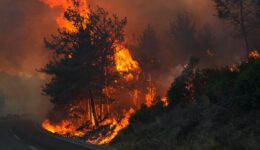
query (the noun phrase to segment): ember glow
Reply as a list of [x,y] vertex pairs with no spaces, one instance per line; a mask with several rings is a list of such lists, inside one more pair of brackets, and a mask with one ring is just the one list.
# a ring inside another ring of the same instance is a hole
[[169,105],[169,101],[167,97],[162,97],[161,100],[165,108],[166,107]]
[[145,96],[145,103],[147,107],[151,107],[153,104],[154,99],[156,94],[156,90],[154,85],[153,85],[151,76],[149,76],[149,81],[148,79],[149,85],[147,88],[147,92]]

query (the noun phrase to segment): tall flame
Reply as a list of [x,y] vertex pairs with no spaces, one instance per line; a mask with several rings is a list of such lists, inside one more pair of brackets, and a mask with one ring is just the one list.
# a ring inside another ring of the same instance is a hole
[[138,62],[133,59],[131,54],[130,54],[129,50],[122,45],[120,44],[115,44],[115,60],[116,68],[119,73],[124,74],[124,77],[127,81],[135,79],[134,78],[134,74],[132,73],[136,73],[139,74],[140,72],[140,68]]
[[[74,1],[75,0],[40,0],[44,3],[47,4],[50,8],[59,7],[63,9],[64,11],[68,9],[69,8],[76,10],[77,10],[84,19],[84,22],[87,22],[89,16],[88,15],[90,11],[88,7],[88,4],[87,0],[77,0],[78,4],[78,6],[75,6]],[[56,21],[59,27],[68,31],[73,32],[77,32],[77,30],[73,24],[73,22],[68,21],[64,16],[63,11],[60,16],[56,18]]]

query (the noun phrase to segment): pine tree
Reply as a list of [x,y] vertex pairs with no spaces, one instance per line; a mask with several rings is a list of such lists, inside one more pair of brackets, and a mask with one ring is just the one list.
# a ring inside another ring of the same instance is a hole
[[95,109],[95,102],[102,96],[106,96],[102,91],[107,86],[114,84],[114,82],[119,76],[116,70],[114,58],[115,48],[115,43],[119,43],[123,41],[123,29],[126,23],[126,19],[121,20],[114,14],[111,18],[109,15],[104,9],[98,8],[95,10],[91,10],[87,19],[78,12],[76,9],[69,8],[64,15],[67,20],[73,24],[77,32],[72,32],[62,29],[58,29],[58,34],[53,36],[50,40],[45,39],[45,46],[52,51],[53,58],[41,71],[51,76],[52,80],[43,87],[43,93],[47,95],[51,98],[51,102],[57,107],[62,107],[80,100],[91,100],[92,110],[96,125],[98,125],[97,115]]

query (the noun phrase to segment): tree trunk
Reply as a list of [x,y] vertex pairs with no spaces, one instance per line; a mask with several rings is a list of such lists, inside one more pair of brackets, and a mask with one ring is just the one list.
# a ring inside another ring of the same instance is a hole
[[109,99],[107,97],[107,103],[106,104],[107,108],[106,106],[107,110],[107,115],[110,115],[109,104]]
[[103,110],[102,103],[102,95],[100,98],[100,119],[101,121],[103,116],[102,113],[102,108]]
[[90,99],[91,103],[92,113],[94,118],[95,124],[97,127],[99,126],[97,118],[95,106],[94,99],[92,93],[92,92],[93,91],[89,90]]
[[245,25],[244,16],[244,4],[243,0],[240,0],[240,18],[241,16],[240,21],[240,23],[242,35],[244,39],[246,50],[248,54],[250,50],[248,39],[248,37]]

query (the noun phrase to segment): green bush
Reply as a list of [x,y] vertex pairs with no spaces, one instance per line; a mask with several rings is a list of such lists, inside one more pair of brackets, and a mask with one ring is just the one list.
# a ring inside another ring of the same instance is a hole
[[166,111],[165,107],[164,107],[162,102],[160,101],[159,100],[156,104],[149,108],[145,105],[144,104],[142,105],[140,110],[139,110],[131,117],[130,121],[131,123],[129,124],[132,124],[136,122],[140,122],[147,123],[155,120],[156,116],[160,115],[164,112]]
[[[170,88],[168,92],[168,97],[170,101],[170,106],[172,107],[179,104],[189,104],[191,100],[196,103],[198,102],[202,103],[206,101],[212,103],[224,106],[225,107],[235,107],[237,106],[242,109],[255,109],[260,108],[260,59],[250,59],[247,61],[243,62],[237,67],[237,71],[231,71],[229,67],[226,67],[218,69],[206,69],[200,70],[190,67],[188,72],[186,68],[180,76],[175,79]],[[193,85],[193,91],[188,91],[185,86],[187,82],[194,84]]]
[[[168,96],[169,101],[171,109],[174,105],[183,104],[185,104],[193,102],[196,95],[196,92],[198,92],[200,88],[195,89],[197,88],[193,87],[195,86],[199,87],[196,81],[200,81],[196,79],[200,79],[199,76],[198,64],[199,60],[195,58],[191,58],[188,64],[184,69],[181,75],[175,79],[176,80],[172,83],[170,88],[167,94]],[[187,85],[192,85],[191,89],[189,89],[188,90]]]
[[241,65],[241,71],[236,81],[235,86],[235,92],[236,100],[235,102],[238,106],[249,109],[260,108],[260,59],[255,59],[257,60],[251,60],[247,63]]

